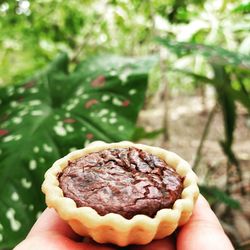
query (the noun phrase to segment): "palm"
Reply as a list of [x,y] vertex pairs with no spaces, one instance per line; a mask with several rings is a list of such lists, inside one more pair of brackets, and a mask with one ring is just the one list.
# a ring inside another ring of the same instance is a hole
[[[180,229],[176,240],[172,237],[164,238],[166,239],[156,241],[144,246],[134,246],[126,247],[126,249],[135,250],[151,250],[155,249],[160,250],[194,250],[199,249],[208,250],[212,249],[223,250],[234,250],[229,240],[224,233],[222,228],[217,218],[208,205],[205,199],[201,195],[196,204],[193,215],[188,223]],[[34,226],[25,240],[14,249],[17,250],[27,250],[31,249],[42,250],[66,250],[70,249],[79,250],[107,250],[122,249],[114,246],[104,245],[91,242],[82,242],[82,239],[74,233],[67,223],[60,219],[55,211],[51,209],[46,209]]]

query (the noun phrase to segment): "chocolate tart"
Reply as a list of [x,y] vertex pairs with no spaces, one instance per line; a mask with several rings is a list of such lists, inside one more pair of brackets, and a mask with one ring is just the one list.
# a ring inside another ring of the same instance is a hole
[[99,243],[113,243],[120,246],[125,246],[131,244],[146,244],[155,239],[160,239],[169,235],[179,226],[187,222],[192,213],[193,207],[199,193],[195,175],[188,163],[174,153],[163,149],[125,141],[117,143],[108,144],[97,140],[81,150],[77,150],[56,161],[46,173],[42,189],[45,194],[48,207],[54,207],[62,219],[66,220],[75,232],[83,236],[89,236]]

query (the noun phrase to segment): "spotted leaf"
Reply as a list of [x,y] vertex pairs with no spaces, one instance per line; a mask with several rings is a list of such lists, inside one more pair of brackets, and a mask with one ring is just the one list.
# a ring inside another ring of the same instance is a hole
[[69,61],[67,55],[63,54],[45,70],[24,83],[7,87],[0,89],[0,157],[1,161],[0,174],[0,248],[10,248],[23,239],[41,211],[45,208],[44,199],[40,189],[44,174],[54,161],[73,150],[79,148],[94,140],[101,140],[109,142],[131,139],[134,132],[137,115],[143,104],[147,82],[147,74],[155,59],[151,58],[136,59],[113,56],[104,56],[92,57],[79,64],[74,71],[69,73],[68,68]]

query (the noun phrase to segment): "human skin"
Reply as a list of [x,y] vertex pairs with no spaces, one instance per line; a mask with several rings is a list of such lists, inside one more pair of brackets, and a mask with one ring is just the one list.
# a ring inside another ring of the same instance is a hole
[[[216,216],[211,209],[208,203],[203,196],[200,195],[196,203],[193,213],[189,221],[179,229],[175,237],[171,236],[161,240],[154,241],[147,245],[139,246],[134,245],[124,248],[124,249],[137,250],[201,250],[209,250],[213,249],[220,250],[232,250],[234,249],[230,241],[224,232]],[[62,220],[53,209],[47,208],[39,218],[32,228],[25,240],[15,247],[14,250],[27,250],[31,249],[42,250],[66,250],[70,249],[77,250],[108,250],[123,249],[113,245],[109,245],[97,244],[90,240],[83,242],[81,237],[74,233],[67,223]]]

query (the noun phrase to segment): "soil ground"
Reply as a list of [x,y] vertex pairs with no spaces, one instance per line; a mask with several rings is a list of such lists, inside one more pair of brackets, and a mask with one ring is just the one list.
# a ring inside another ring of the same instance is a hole
[[[230,188],[232,197],[239,201],[241,205],[241,209],[228,211],[227,207],[223,204],[218,204],[213,207],[215,212],[220,219],[225,231],[237,247],[245,247],[240,249],[250,250],[250,120],[246,110],[242,107],[238,105],[237,110],[238,117],[234,137],[234,144],[233,149],[237,156],[240,164],[243,175],[243,179],[241,183],[236,180]],[[169,119],[168,128],[170,137],[168,141],[164,140],[162,135],[152,140],[141,140],[140,142],[162,147],[175,152],[192,164],[210,111],[214,105],[214,98],[210,98],[206,100],[205,110],[201,98],[196,96],[177,96],[168,101],[168,105],[169,109],[168,114]],[[210,129],[204,144],[202,151],[202,157],[196,170],[200,184],[215,185],[225,191],[226,186],[227,160],[220,146],[219,141],[223,140],[224,134],[222,112],[218,108],[211,123]],[[138,125],[144,127],[148,132],[163,127],[164,105],[152,102],[147,108],[140,113]],[[246,194],[241,196],[240,189],[240,184],[244,187]]]

